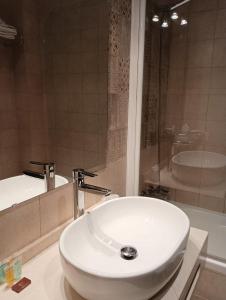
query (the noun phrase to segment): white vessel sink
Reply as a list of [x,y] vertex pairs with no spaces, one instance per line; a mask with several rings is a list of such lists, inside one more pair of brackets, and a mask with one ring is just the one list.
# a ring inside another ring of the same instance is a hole
[[[105,202],[71,223],[63,232],[60,239],[60,250],[63,269],[66,278],[72,287],[84,298],[90,300],[146,300],[158,292],[169,280],[179,267],[184,255],[190,226],[188,218],[182,210],[167,202],[152,198],[142,197],[122,197]],[[121,256],[129,253],[122,253],[121,249],[126,246],[130,246],[137,250],[137,256],[134,250],[130,252],[132,259],[128,260]]]

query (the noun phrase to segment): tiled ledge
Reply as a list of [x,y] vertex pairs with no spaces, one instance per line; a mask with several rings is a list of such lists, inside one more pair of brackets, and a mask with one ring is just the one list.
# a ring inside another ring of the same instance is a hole
[[[13,253],[14,257],[20,256],[22,259],[22,264],[26,263],[33,258],[38,255],[44,250],[46,249],[59,240],[60,236],[63,231],[73,220],[74,219],[69,219],[69,220],[52,230],[48,233],[42,236],[38,239],[23,248],[18,251]],[[5,259],[7,260],[5,261],[10,260],[10,256]]]
[[[70,286],[65,279],[62,270],[60,262],[60,256],[58,248],[58,242],[45,250],[40,254],[31,260],[23,266],[23,275],[31,279],[33,283],[19,294],[17,294],[11,290],[6,288],[3,286],[0,287],[0,300],[15,300],[13,299],[21,300],[69,300],[83,300]],[[185,299],[188,290],[199,262],[199,257],[204,247],[207,240],[207,232],[193,228],[191,228],[187,248],[183,262],[179,271],[170,283],[163,289],[159,295],[154,297],[153,300],[174,300]]]
[[23,248],[44,236],[73,217],[73,188],[71,183],[69,183],[52,191],[24,202],[14,207],[2,211],[0,215],[0,234],[1,238],[0,249],[0,260],[8,257]]

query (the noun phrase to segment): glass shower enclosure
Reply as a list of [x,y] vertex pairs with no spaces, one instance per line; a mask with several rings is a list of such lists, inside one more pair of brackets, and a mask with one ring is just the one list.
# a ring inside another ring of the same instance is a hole
[[225,204],[226,186],[226,6],[225,1],[192,1],[154,0],[147,0],[146,7],[144,62],[141,137],[140,160],[140,180],[139,191],[141,195],[151,196],[170,201],[182,208],[189,216],[191,220],[191,225],[209,231],[208,256],[222,260],[226,260],[226,208]]

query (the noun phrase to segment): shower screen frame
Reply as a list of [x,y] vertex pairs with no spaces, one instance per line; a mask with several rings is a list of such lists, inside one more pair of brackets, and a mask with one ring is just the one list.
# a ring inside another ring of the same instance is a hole
[[141,128],[142,106],[143,80],[144,49],[145,37],[145,27],[146,5],[146,0],[132,0],[132,8],[131,31],[130,60],[129,94],[128,121],[127,150],[127,161],[126,184],[126,196],[139,195],[140,157]]

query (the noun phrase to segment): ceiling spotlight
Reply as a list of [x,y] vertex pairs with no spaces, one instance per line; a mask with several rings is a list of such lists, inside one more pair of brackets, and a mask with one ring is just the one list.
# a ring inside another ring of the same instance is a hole
[[164,20],[161,25],[162,28],[168,28],[169,26],[168,21],[166,20]]
[[155,22],[159,22],[159,17],[156,13],[152,18],[152,21]]
[[179,17],[177,13],[178,12],[173,12],[171,15],[171,19],[173,20],[177,20]]
[[182,18],[180,24],[182,26],[183,26],[188,24],[188,21],[186,19]]

